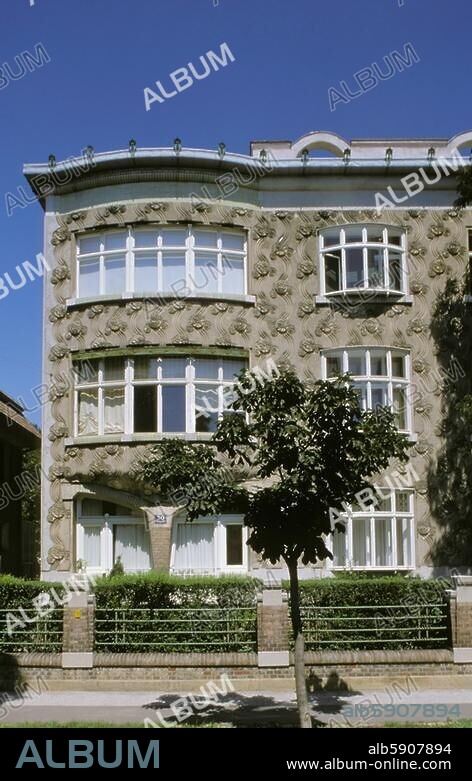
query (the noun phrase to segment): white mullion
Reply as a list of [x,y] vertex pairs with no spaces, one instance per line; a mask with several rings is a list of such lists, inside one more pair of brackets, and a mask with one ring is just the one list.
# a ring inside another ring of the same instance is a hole
[[389,249],[384,246],[383,249],[383,287],[389,290]]
[[189,359],[185,371],[185,396],[186,418],[186,424],[185,428],[187,433],[195,433],[196,429],[195,394],[195,386],[196,382],[195,377],[195,359]]
[[352,562],[353,556],[353,528],[354,520],[352,515],[351,517],[351,522],[347,524],[347,529],[345,545],[345,565],[350,566]]
[[363,274],[362,289],[368,289],[368,248],[361,245],[363,256]]
[[135,292],[135,274],[134,270],[135,246],[134,231],[128,226],[128,234],[126,242],[126,251],[125,255],[126,271],[125,277],[126,279],[126,292]]
[[343,372],[343,373],[347,373],[347,372],[349,368],[349,354],[348,350],[343,350],[342,352]]
[[[105,257],[103,252],[101,248],[99,258],[99,289],[100,295],[104,295],[106,293],[105,286]],[[104,246],[101,241],[100,247]]]
[[[193,293],[195,292],[195,236],[191,225],[187,225],[187,236],[184,247],[185,255],[184,272],[186,289]],[[194,280],[192,288],[190,286],[190,279]]]
[[163,419],[162,388],[162,359],[157,361],[157,375],[156,373],[157,381],[157,402],[158,406],[157,415],[157,429],[158,433],[163,433]]
[[341,249],[341,274],[342,290],[346,290],[347,286],[346,260],[346,254],[344,246]]
[[244,235],[243,253],[244,251],[243,260],[243,275],[244,279],[243,282],[243,286],[244,294],[247,295],[249,290],[248,285],[248,235],[246,231]]
[[320,260],[320,296],[325,296],[326,294],[325,266],[325,257],[324,252],[320,252],[319,256]]
[[104,400],[103,396],[104,368],[104,359],[99,360],[98,381],[98,431],[99,435],[104,435]]
[[376,564],[376,547],[375,524],[375,516],[372,515],[369,520],[370,536],[370,561],[366,563],[373,568]]
[[397,545],[397,518],[396,514],[390,517],[391,539],[391,559],[390,566],[398,566]]
[[404,231],[401,238],[401,268],[402,290],[405,294],[409,294],[408,275],[407,259],[406,242],[406,234]]
[[132,367],[132,359],[125,359],[124,374],[124,434],[130,434],[134,432],[134,387],[132,383],[132,375],[134,375],[134,362]]

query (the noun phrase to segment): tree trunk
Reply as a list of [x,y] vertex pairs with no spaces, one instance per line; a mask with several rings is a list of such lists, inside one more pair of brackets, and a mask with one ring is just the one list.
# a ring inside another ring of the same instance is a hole
[[295,654],[294,652],[295,670],[296,694],[301,728],[311,728],[312,724],[308,700],[305,676],[304,651],[304,640],[301,621],[300,610],[299,592],[298,571],[298,563],[297,559],[291,559],[286,561],[289,570],[290,584],[291,617],[293,632],[295,643]]

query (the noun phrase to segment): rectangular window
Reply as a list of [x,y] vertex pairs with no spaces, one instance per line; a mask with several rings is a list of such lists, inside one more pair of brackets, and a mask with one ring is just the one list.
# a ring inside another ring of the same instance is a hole
[[396,569],[400,568],[409,569],[414,567],[414,558],[413,535],[414,531],[413,492],[392,490],[381,488],[377,504],[371,506],[367,513],[365,507],[353,506],[346,517],[343,534],[337,531],[332,535],[333,568],[347,567],[357,569]]
[[90,361],[80,361],[75,364],[76,416],[76,436],[88,436],[106,434],[211,433],[215,431],[219,420],[230,410],[234,399],[233,391],[235,378],[248,365],[242,359],[135,356],[132,360],[114,357]]
[[226,526],[226,564],[229,566],[242,566],[243,562],[243,529],[242,525],[230,524]]
[[244,295],[246,290],[246,239],[243,231],[212,228],[202,229],[190,225],[185,227],[145,229],[141,228],[130,228],[125,231],[114,231],[80,237],[77,244],[78,280],[77,297],[82,298],[92,298],[104,295],[115,295],[120,296],[124,293],[154,294],[160,293],[185,297],[189,295],[197,296],[201,293],[217,297],[221,296]]
[[172,571],[176,572],[197,573],[213,573],[238,570],[243,571],[247,570],[247,547],[245,543],[247,535],[242,523],[240,517],[220,515],[209,519],[203,519],[190,523],[177,523],[174,528],[174,536],[172,560]]

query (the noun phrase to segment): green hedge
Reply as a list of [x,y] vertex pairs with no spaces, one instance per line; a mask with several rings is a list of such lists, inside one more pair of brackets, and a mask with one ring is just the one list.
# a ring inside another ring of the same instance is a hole
[[[46,616],[40,617],[37,610],[33,604],[33,600],[41,594],[50,592],[54,589],[59,598],[63,592],[63,586],[58,583],[48,583],[40,581],[29,581],[4,574],[0,578],[0,650],[3,654],[26,652],[60,652],[62,648],[62,607],[58,606]],[[12,618],[17,618],[22,622],[22,626],[18,625]],[[24,620],[24,614],[27,618],[35,620],[28,623]],[[51,595],[52,604],[56,604],[55,595]],[[23,616],[19,611],[20,607],[24,612]]]
[[95,647],[97,651],[122,652],[197,652],[256,651],[256,598],[262,584],[253,578],[233,576],[185,578],[161,573],[147,573],[139,576],[118,576],[98,580],[95,588],[96,602]]
[[[339,577],[300,582],[300,600],[306,645],[309,650],[330,649],[391,649],[447,647],[449,643],[448,610],[445,590],[452,585],[444,579],[423,580],[398,576],[382,577],[344,575]],[[283,585],[288,590],[288,582]]]

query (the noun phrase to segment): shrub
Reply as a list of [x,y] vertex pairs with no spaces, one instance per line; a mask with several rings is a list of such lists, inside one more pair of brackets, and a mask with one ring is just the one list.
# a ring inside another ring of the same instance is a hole
[[[38,595],[54,591],[60,599],[63,592],[62,584],[37,581],[30,581],[3,574],[0,578],[0,651],[13,653],[41,651],[58,652],[62,650],[62,609],[59,605],[52,612],[47,615],[40,617],[33,601]],[[36,620],[26,624],[23,617],[19,612],[20,607],[28,618]],[[22,626],[13,621],[12,617],[18,618],[22,622]],[[54,594],[51,594],[51,602],[55,605]]]

